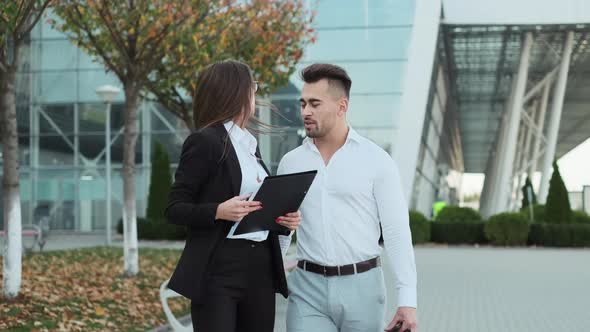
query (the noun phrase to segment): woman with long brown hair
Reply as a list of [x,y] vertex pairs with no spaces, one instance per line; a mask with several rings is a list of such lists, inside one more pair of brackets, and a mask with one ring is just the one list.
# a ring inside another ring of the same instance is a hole
[[[275,305],[275,292],[287,297],[287,288],[283,266],[281,246],[284,251],[289,242],[288,233],[284,234],[268,231],[234,235],[238,222],[250,213],[263,208],[260,202],[248,201],[249,197],[257,190],[269,172],[261,158],[255,137],[247,130],[254,117],[257,85],[248,66],[236,61],[223,61],[209,66],[199,75],[193,100],[193,112],[196,130],[184,143],[166,211],[167,218],[170,223],[186,226],[188,230],[186,245],[175,270],[169,282],[168,287],[191,300],[191,313],[195,331],[218,332],[248,331],[272,332],[274,327]],[[276,221],[294,231],[300,223],[300,212],[292,212]]]

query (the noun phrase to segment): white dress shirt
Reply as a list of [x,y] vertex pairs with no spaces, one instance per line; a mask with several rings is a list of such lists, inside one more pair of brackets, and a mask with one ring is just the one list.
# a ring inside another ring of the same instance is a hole
[[388,153],[350,128],[345,144],[334,154],[327,166],[312,139],[306,138],[302,145],[284,156],[279,165],[278,174],[318,170],[318,173],[300,208],[302,215],[298,233],[297,260],[304,260],[327,266],[340,266],[364,261],[378,256],[382,253],[378,242],[380,235],[380,222],[382,226],[384,242],[393,272],[398,293],[398,306],[417,307],[416,272],[415,261],[409,225],[408,208],[403,194],[397,166]]
[[[263,181],[268,175],[255,156],[257,145],[257,140],[252,134],[236,125],[232,120],[224,124],[237,155],[240,166],[242,176],[242,180],[240,188],[240,196],[252,193],[252,197],[255,196]],[[228,234],[227,238],[232,239],[246,239],[259,242],[266,240],[269,233],[268,231],[262,231],[249,233],[238,235],[233,235],[239,223],[235,223]]]

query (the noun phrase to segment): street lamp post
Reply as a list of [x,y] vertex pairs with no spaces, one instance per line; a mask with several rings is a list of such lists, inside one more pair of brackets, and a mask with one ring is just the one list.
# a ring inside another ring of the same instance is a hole
[[106,239],[107,245],[111,245],[112,212],[112,200],[111,193],[112,189],[111,180],[111,107],[113,101],[121,91],[119,88],[109,85],[105,85],[97,88],[96,91],[97,94],[107,106],[106,108],[105,131],[105,161],[106,195]]

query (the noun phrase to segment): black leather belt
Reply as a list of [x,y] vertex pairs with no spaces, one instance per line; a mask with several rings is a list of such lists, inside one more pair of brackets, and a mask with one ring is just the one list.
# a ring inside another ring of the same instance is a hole
[[324,266],[313,263],[306,261],[299,261],[297,265],[300,268],[307,271],[323,275],[327,277],[336,276],[342,276],[351,275],[368,271],[376,267],[381,266],[381,263],[379,257],[376,257],[362,262],[340,266]]

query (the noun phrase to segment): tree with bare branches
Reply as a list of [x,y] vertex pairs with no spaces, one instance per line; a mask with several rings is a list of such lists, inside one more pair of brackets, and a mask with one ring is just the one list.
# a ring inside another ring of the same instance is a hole
[[124,248],[124,275],[135,276],[139,270],[135,184],[135,151],[138,132],[137,124],[140,95],[155,70],[165,59],[175,44],[168,42],[176,34],[204,19],[208,14],[227,2],[221,1],[191,0],[165,1],[161,0],[148,1],[138,0],[113,1],[104,0],[58,0],[58,5],[53,9],[62,22],[53,22],[56,27],[65,33],[81,48],[104,64],[107,70],[115,74],[123,86],[125,97],[123,172],[124,206],[123,210]]
[[22,228],[19,181],[18,143],[16,105],[16,75],[20,60],[19,53],[34,26],[40,19],[46,8],[51,4],[52,0],[12,0],[0,2],[0,133],[2,146],[3,174],[2,186],[4,210],[3,208],[4,228],[6,236],[3,265],[3,293],[6,298],[13,298],[17,296],[21,287],[22,269]]

